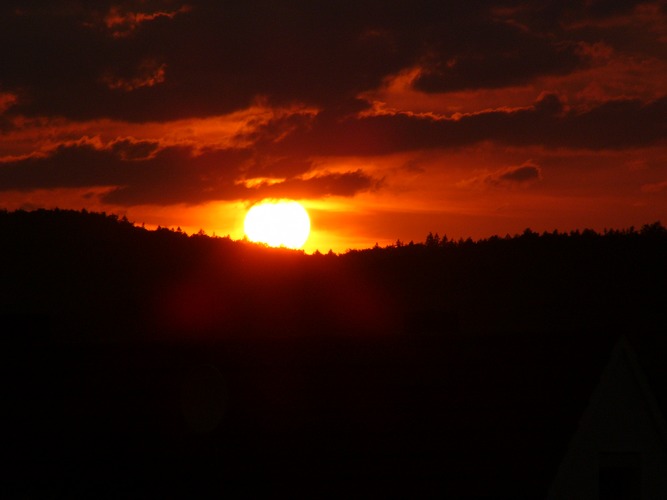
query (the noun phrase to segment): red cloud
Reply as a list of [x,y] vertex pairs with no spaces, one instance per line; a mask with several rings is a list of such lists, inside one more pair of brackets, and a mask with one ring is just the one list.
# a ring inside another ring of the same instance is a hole
[[141,24],[162,18],[173,19],[176,15],[189,12],[192,8],[188,5],[182,5],[179,9],[171,11],[139,12],[124,11],[120,6],[112,6],[104,18],[103,23],[114,37],[124,37],[133,33]]

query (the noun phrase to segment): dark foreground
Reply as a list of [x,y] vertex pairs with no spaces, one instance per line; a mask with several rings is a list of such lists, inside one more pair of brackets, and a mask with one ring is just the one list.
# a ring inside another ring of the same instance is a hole
[[358,496],[409,496],[430,494],[531,496],[545,494],[611,350],[606,338],[584,343],[578,335],[548,340],[522,335],[508,335],[485,338],[374,339],[370,341],[321,339],[207,344],[122,344],[35,345],[4,352],[3,385],[5,416],[3,450],[8,491],[22,497],[177,497],[268,494]]
[[[667,467],[667,441],[660,437],[667,408],[666,331],[667,231],[659,225],[623,232],[537,235],[531,232],[512,238],[456,243],[430,239],[426,243],[335,255],[306,256],[297,252],[272,251],[230,241],[167,231],[147,232],[118,219],[95,214],[44,212],[0,214],[2,299],[0,303],[2,420],[2,496],[26,498],[151,498],[252,497],[282,494],[303,497],[421,497],[426,496],[545,497],[553,485],[621,334],[635,353],[646,383],[624,382],[635,377],[634,368],[610,387],[630,387],[620,399],[596,404],[612,424],[594,451],[601,460],[642,460],[643,472]],[[634,462],[610,475],[613,488],[647,487],[649,471],[636,476]],[[625,424],[623,407],[639,392],[636,424]],[[592,463],[596,491],[605,492],[608,469]],[[598,422],[592,419],[588,433],[597,437]],[[649,398],[651,419],[641,421]]]

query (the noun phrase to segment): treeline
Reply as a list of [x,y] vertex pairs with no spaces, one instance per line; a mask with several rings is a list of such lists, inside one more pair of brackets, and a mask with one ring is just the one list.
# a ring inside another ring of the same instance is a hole
[[[245,240],[234,241],[228,236],[220,237],[207,235],[203,229],[189,236],[179,227],[175,229],[158,226],[153,232],[128,220],[126,216],[96,212],[55,209],[51,210],[41,209],[31,211],[19,210],[10,212],[0,208],[0,223],[6,242],[14,235],[24,237],[39,232],[42,237],[70,231],[80,234],[84,234],[91,239],[103,235],[110,238],[121,238],[125,235],[143,233],[154,233],[156,237],[164,239],[171,238],[171,242],[187,238],[194,240],[214,240],[216,245],[223,246],[242,245],[245,249],[249,246],[268,249],[274,252],[304,253],[287,249],[271,249],[264,244],[251,243]],[[354,250],[348,249],[344,254],[352,254],[360,252],[401,249],[438,248],[448,249],[498,245],[502,242],[515,242],[525,243],[540,240],[544,243],[569,240],[577,242],[583,242],[597,239],[612,240],[647,239],[654,242],[667,239],[667,228],[659,221],[642,225],[640,229],[633,226],[621,229],[605,228],[601,233],[589,228],[581,230],[560,231],[556,229],[539,233],[527,228],[519,234],[501,236],[495,235],[477,240],[470,238],[451,239],[445,234],[429,232],[423,242],[404,242],[399,239],[393,244],[381,248],[378,244],[368,249]],[[326,255],[336,255],[330,250]],[[322,255],[318,250],[315,255]]]
[[[507,234],[503,237],[495,235],[477,240],[470,238],[451,239],[445,234],[441,237],[438,233],[428,232],[424,242],[417,242],[411,241],[407,244],[399,239],[393,245],[388,245],[382,248],[377,244],[371,249],[376,251],[382,249],[418,248],[422,247],[431,248],[455,248],[475,246],[496,245],[501,241],[520,241],[524,242],[537,239],[541,239],[547,242],[562,241],[567,239],[581,241],[589,240],[597,238],[649,238],[653,240],[667,237],[667,230],[659,220],[650,224],[644,224],[639,230],[633,226],[623,229],[611,229],[605,228],[601,234],[592,229],[588,228],[581,230],[577,229],[566,232],[556,230],[539,233],[527,228],[520,234]],[[348,250],[347,253],[361,251],[366,250]]]
[[622,327],[658,331],[667,327],[664,306],[667,301],[667,230],[659,221],[634,229],[537,233],[527,229],[519,235],[455,241],[432,233],[422,242],[348,251],[341,255],[274,249],[243,241],[161,228],[152,232],[114,215],[64,210],[0,211],[0,281],[0,319],[8,331],[49,331],[51,335],[84,339],[241,336],[403,334],[442,334],[509,331],[599,330]]

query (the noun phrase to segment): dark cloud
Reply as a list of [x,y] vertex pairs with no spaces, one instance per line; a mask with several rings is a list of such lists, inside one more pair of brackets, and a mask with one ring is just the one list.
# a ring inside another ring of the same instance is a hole
[[603,22],[613,18],[630,15],[639,5],[651,3],[644,0],[550,0],[539,2],[522,1],[512,2],[496,2],[492,10],[497,19],[519,26],[530,26],[538,33],[562,33],[558,30],[564,26],[570,29],[574,23],[579,26],[591,23]]
[[[285,154],[326,155],[379,155],[423,149],[454,148],[489,141],[518,146],[539,145],[556,148],[561,147],[598,150],[648,146],[665,140],[667,136],[667,97],[647,103],[638,100],[615,100],[586,110],[568,109],[563,101],[555,94],[545,94],[531,107],[493,110],[465,115],[455,118],[440,118],[429,115],[419,115],[404,113],[386,114],[361,118],[351,117],[343,120],[323,114],[313,118],[302,117],[302,122],[288,137],[272,145],[273,151]],[[255,133],[256,140],[262,144],[262,128]]]
[[63,187],[71,188],[78,187],[115,185],[128,174],[127,169],[119,169],[119,158],[110,151],[106,150],[99,150],[91,144],[84,144],[63,145],[58,147],[48,155],[34,155],[24,159],[4,162],[0,171],[0,190],[4,191],[15,190],[27,191],[37,189],[45,189]]
[[[36,157],[5,163],[0,171],[0,189],[4,191],[13,190],[31,190],[35,189],[104,186],[115,187],[118,192],[145,192],[144,200],[149,203],[184,202],[196,202],[198,197],[204,199],[222,198],[231,191],[241,166],[249,157],[249,152],[238,150],[211,151],[200,155],[194,155],[190,147],[173,147],[165,148],[144,159],[123,159],[128,151],[137,152],[137,145],[127,141],[117,141],[106,148],[99,148],[94,145],[85,143],[58,147],[49,156]],[[111,199],[123,197],[115,191],[108,195]],[[138,143],[139,151],[146,152],[145,144]],[[125,198],[129,201],[130,195],[124,194]]]
[[10,93],[3,93],[0,87],[0,133],[5,133],[9,131],[14,128],[14,124],[9,116],[4,113],[14,105],[16,100],[16,96]]
[[[360,170],[350,172],[338,173],[328,173],[305,179],[291,179],[284,182],[263,187],[256,190],[254,199],[271,198],[316,198],[324,196],[352,196],[358,193],[379,187],[381,182],[374,179]],[[252,194],[251,190],[248,195]]]
[[228,4],[212,2],[195,2],[191,10],[172,17],[162,16],[141,24],[127,36],[113,37],[101,18],[95,25],[95,17],[79,10],[71,13],[26,9],[19,14],[10,9],[0,23],[0,62],[3,68],[0,85],[23,92],[16,111],[32,115],[59,115],[79,119],[106,117],[136,121],[212,115],[247,107],[257,96],[268,96],[275,103],[298,101],[317,104],[348,100],[362,90],[378,85],[384,75],[397,71],[409,62],[409,53],[402,56],[386,46],[392,42],[383,36],[362,36],[367,27],[357,16],[353,6],[335,8],[303,2],[291,6],[253,1]]
[[[554,1],[549,8],[549,12],[553,13],[559,20],[564,21],[576,19],[580,22],[607,20],[611,18],[616,18],[630,14],[639,6],[653,3],[660,4],[660,0],[653,2],[645,0],[585,0],[587,1],[565,2],[560,2]],[[560,3],[570,3],[565,7],[558,5]]]
[[387,3],[370,0],[321,4],[303,0],[295,2],[222,2],[201,0],[188,2],[125,2],[118,8],[107,2],[76,3],[46,8],[7,6],[0,17],[0,87],[20,93],[15,112],[31,115],[56,115],[79,119],[106,117],[133,121],[160,120],[225,113],[248,106],[258,96],[265,96],[274,104],[301,102],[329,109],[346,109],[361,91],[377,88],[386,77],[415,65],[423,65],[426,71],[415,83],[420,90],[431,91],[500,87],[524,83],[537,75],[565,73],[585,64],[573,44],[549,33],[511,24],[492,14],[491,4],[477,2],[403,1]]
[[544,2],[520,2],[512,8],[495,9],[498,19],[520,27],[528,28],[531,33],[544,33],[555,41],[572,41],[596,44],[601,43],[618,51],[637,54],[644,56],[651,54],[658,57],[665,57],[664,43],[660,41],[660,30],[664,41],[667,6],[663,0],[581,0],[571,1],[551,0]]
[[[280,183],[249,188],[242,181],[262,161],[254,157],[251,151],[242,149],[210,150],[197,154],[189,147],[167,147],[160,150],[154,142],[123,139],[114,142],[105,147],[85,142],[60,146],[49,154],[5,162],[0,170],[0,191],[47,189],[54,188],[106,187],[113,188],[101,197],[103,202],[118,205],[131,205],[150,204],[165,205],[181,203],[194,204],[215,200],[258,199],[264,197],[319,197],[331,195],[349,196],[372,187],[376,181],[360,171],[320,175],[304,179],[299,177],[309,163],[296,163],[291,172],[283,165],[281,172],[290,176]],[[267,169],[271,171],[271,160],[267,159]]]
[[292,178],[309,172],[313,167],[313,161],[296,155],[291,156],[275,157],[267,153],[263,154],[256,152],[253,147],[253,155],[243,172],[245,177],[250,179],[255,178]]
[[[161,204],[190,203],[226,199],[252,199],[263,196],[286,196],[307,197],[333,195],[349,196],[378,186],[377,180],[361,171],[313,176],[313,156],[379,155],[422,149],[455,148],[484,141],[491,141],[511,145],[540,145],[557,148],[612,149],[645,146],[658,143],[667,137],[667,97],[647,104],[637,100],[612,101],[584,111],[568,108],[555,94],[546,94],[531,107],[508,110],[495,110],[461,116],[457,119],[399,113],[342,120],[329,114],[285,118],[290,125],[271,123],[253,133],[254,147],[238,149],[210,149],[196,153],[191,146],[165,147],[154,141],[120,138],[104,146],[88,141],[62,145],[49,153],[3,163],[0,173],[0,190],[27,190],[47,188],[108,186],[114,188],[104,196],[104,202],[127,205],[149,203]],[[489,178],[489,182],[505,183],[533,181],[540,178],[540,168],[532,164],[524,164]],[[242,181],[256,178],[284,179],[278,183],[247,187]]]
[[2,114],[0,114],[0,134],[6,133],[14,129],[16,127],[15,126],[12,120],[8,117]]
[[160,146],[158,142],[154,141],[130,139],[131,138],[123,138],[115,141],[110,144],[109,149],[122,160],[138,160],[147,159],[157,152]]
[[526,186],[534,182],[542,179],[542,171],[540,166],[530,161],[528,161],[519,166],[514,166],[499,170],[484,177],[482,180],[485,184],[493,186]]
[[[555,41],[550,37],[522,30],[513,25],[488,23],[483,25],[473,36],[466,36],[462,33],[453,35],[453,40],[446,41],[424,60],[422,73],[414,82],[415,88],[425,92],[441,92],[488,88],[495,88],[525,84],[538,76],[567,74],[587,64],[576,44],[562,41]],[[466,26],[464,29],[474,30],[479,27]]]
[[521,183],[526,182],[530,182],[541,178],[541,170],[539,166],[532,164],[525,164],[518,167],[512,167],[500,173],[497,177],[499,182],[517,182]]
[[615,16],[626,14],[632,11],[634,8],[642,3],[646,3],[646,0],[591,0],[583,3],[583,11],[588,17],[598,19],[603,19]]
[[467,179],[458,183],[459,187],[470,188],[468,187],[479,188],[491,187],[498,188],[509,188],[517,186],[524,187],[542,179],[542,170],[540,166],[529,160],[521,165],[504,168]]

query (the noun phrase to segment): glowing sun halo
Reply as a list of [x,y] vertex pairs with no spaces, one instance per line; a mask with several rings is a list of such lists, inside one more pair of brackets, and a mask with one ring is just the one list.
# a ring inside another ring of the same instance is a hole
[[276,201],[264,201],[251,207],[245,216],[244,225],[245,234],[250,241],[264,243],[274,247],[282,246],[295,249],[303,246],[310,234],[310,220],[307,212],[302,205],[295,201],[289,200],[280,200]]

